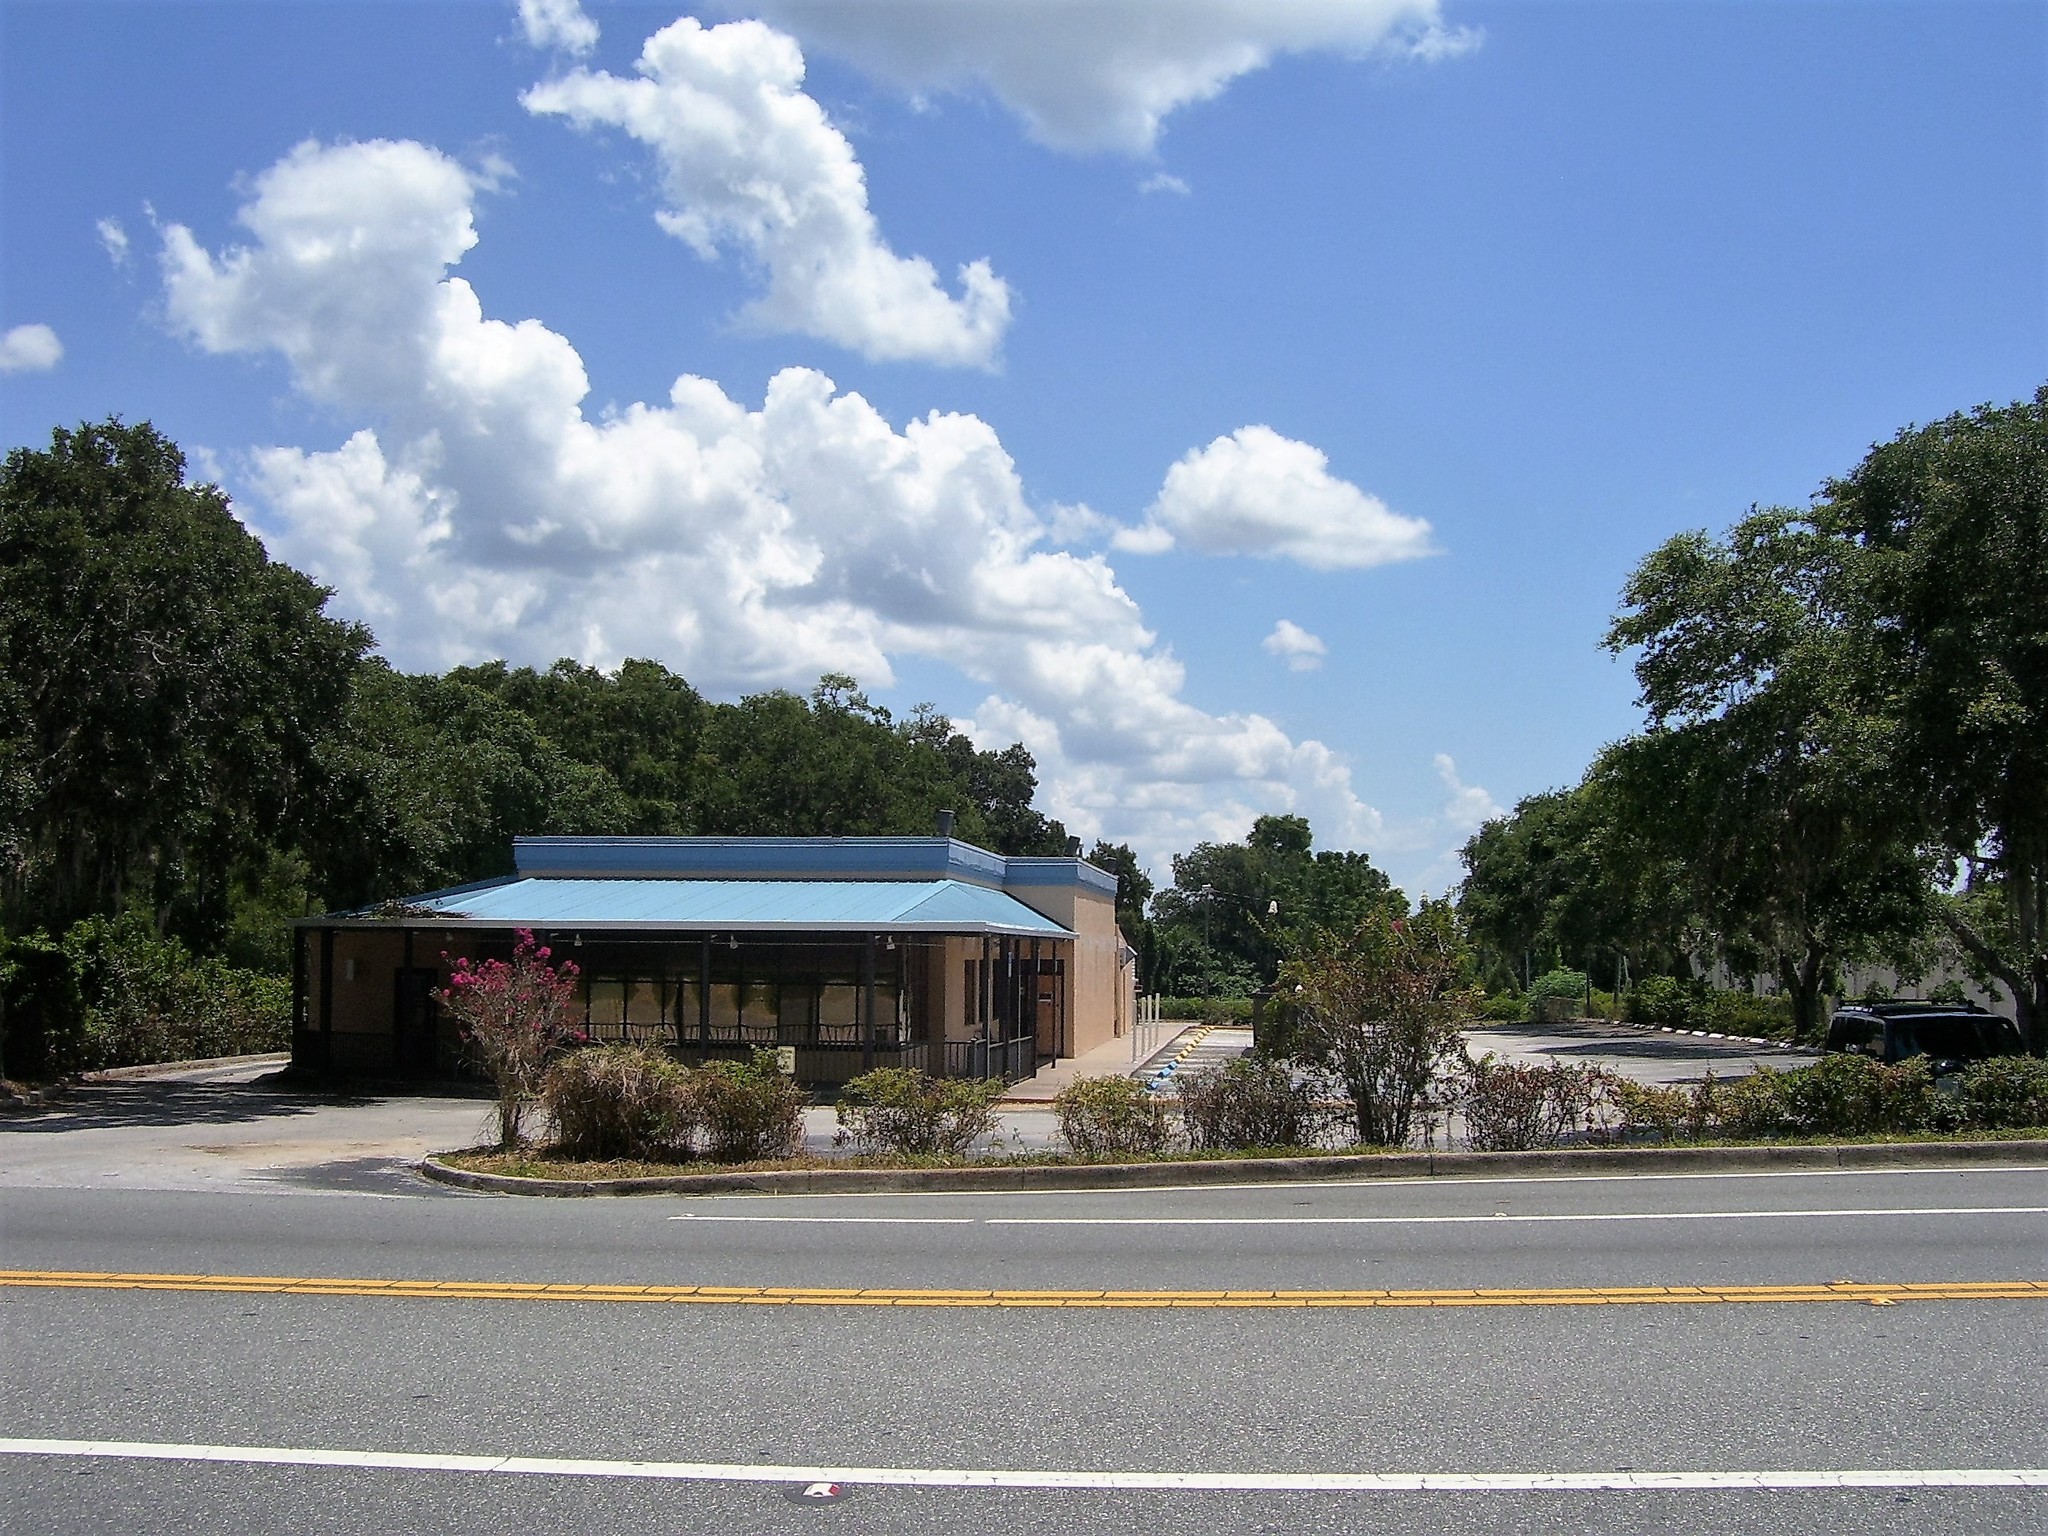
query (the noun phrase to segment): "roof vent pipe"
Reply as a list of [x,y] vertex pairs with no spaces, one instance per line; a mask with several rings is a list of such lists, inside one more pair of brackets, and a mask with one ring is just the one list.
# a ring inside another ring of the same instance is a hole
[[935,819],[935,836],[949,839],[954,835],[955,821],[955,813],[947,808],[937,811]]

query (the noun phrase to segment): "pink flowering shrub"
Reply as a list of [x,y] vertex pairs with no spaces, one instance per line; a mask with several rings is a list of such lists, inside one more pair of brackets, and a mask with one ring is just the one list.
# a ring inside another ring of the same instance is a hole
[[498,1091],[499,1146],[510,1149],[521,1144],[523,1115],[550,1058],[566,1046],[584,1038],[569,1022],[579,969],[571,961],[550,965],[551,949],[537,944],[531,931],[521,929],[511,961],[454,959],[448,984],[434,995],[459,1022],[463,1038]]

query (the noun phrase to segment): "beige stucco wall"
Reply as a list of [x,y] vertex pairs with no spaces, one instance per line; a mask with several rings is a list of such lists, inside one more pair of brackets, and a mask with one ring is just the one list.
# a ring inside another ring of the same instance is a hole
[[1120,962],[1125,943],[1117,925],[1114,897],[1075,885],[1018,886],[1008,888],[1009,895],[1077,934],[1066,968],[1066,1009],[1069,1054],[1079,1055],[1127,1032],[1134,1005],[1134,973]]
[[976,1032],[972,1005],[966,981],[967,961],[980,957],[980,940],[946,935],[936,945],[934,996],[936,1000],[934,1038],[950,1041],[964,1041],[972,1038]]
[[[394,976],[402,962],[403,940],[399,933],[343,929],[335,934],[333,949],[335,972],[332,994],[332,1031],[337,1034],[392,1034],[395,996]],[[320,993],[318,974],[320,944],[313,941],[312,994],[316,1025]]]
[[[322,939],[317,929],[306,933],[306,1027],[315,1037],[328,1028],[327,1061],[336,1072],[384,1073],[395,1069],[396,974],[405,962],[404,934],[393,930],[338,929],[334,932],[331,1022],[322,1019]],[[447,971],[441,957],[444,950],[459,954],[469,947],[464,936],[443,932],[415,932],[413,946],[413,965]],[[444,1010],[436,1018],[440,1061],[453,1062],[460,1050],[459,1027]]]

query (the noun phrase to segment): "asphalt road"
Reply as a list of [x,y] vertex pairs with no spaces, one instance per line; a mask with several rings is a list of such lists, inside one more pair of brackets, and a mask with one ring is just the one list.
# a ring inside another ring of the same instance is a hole
[[[53,1185],[0,1192],[0,1436],[54,1443],[0,1456],[0,1527],[8,1531],[583,1532],[1301,1531],[2040,1532],[2048,1529],[2047,1298],[1614,1301],[1614,1288],[2048,1280],[2048,1169],[1869,1173],[1449,1181],[1071,1194],[538,1201],[452,1193],[394,1176],[208,1191]],[[288,1279],[830,1288],[1027,1293],[1041,1305],[913,1305],[565,1299],[531,1291],[432,1297],[337,1284],[330,1294],[289,1294]],[[1198,1294],[1279,1289],[1352,1300],[1332,1306],[1099,1304],[1101,1290]],[[1477,1289],[1578,1288],[1579,1295],[1392,1307],[1373,1295]],[[1908,1473],[1890,1487],[1788,1487],[1786,1473]],[[2036,1487],[1938,1487],[1942,1473],[2035,1471]],[[851,1473],[842,1501],[805,1507],[790,1495],[820,1472]],[[75,1277],[116,1271],[208,1277],[159,1291]],[[255,1465],[249,1446],[293,1458],[337,1452],[336,1465]],[[1417,1475],[1504,1478],[1481,1487],[1412,1487]],[[154,1448],[155,1459],[96,1454],[108,1441]],[[1633,1487],[1539,1486],[1559,1473]],[[1669,1473],[1693,1474],[1691,1487],[1641,1486]],[[1158,1488],[1160,1473],[1211,1485]]]

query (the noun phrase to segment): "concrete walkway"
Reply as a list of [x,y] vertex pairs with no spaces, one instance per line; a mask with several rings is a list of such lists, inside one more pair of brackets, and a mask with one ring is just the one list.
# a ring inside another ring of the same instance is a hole
[[[1152,1063],[1170,1059],[1189,1035],[1204,1027],[1190,1021],[1149,1056],[1141,1060],[1135,1054],[1135,1036],[1116,1037],[1080,1056],[1060,1059],[1042,1068],[1036,1075],[1009,1086],[1001,1103],[1006,1107],[1047,1107],[1060,1091],[1077,1079],[1101,1076],[1138,1075]],[[1245,1047],[1249,1046],[1249,1030],[1245,1034]]]

